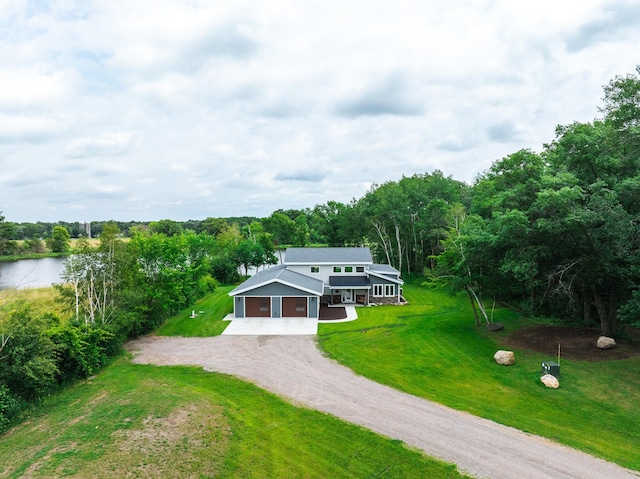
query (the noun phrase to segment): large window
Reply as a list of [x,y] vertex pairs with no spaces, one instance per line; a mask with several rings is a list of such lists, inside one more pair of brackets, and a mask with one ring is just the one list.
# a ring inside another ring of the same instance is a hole
[[391,284],[387,284],[386,286],[385,284],[385,296],[395,296],[395,285]]
[[382,296],[383,294],[383,285],[381,284],[374,284],[373,287],[373,296]]

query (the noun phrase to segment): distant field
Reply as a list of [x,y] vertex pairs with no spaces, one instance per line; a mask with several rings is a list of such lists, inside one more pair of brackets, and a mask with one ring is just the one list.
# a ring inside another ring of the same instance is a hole
[[[46,252],[42,253],[27,253],[19,255],[12,255],[0,256],[0,262],[13,261],[24,259],[34,259],[46,257],[54,257],[65,256],[70,253],[54,253],[46,249]],[[98,238],[88,238],[87,241],[91,247],[97,247],[100,242]],[[76,247],[79,239],[74,238],[70,238],[70,248],[72,249]],[[16,240],[16,243],[20,246],[24,245],[24,240]],[[123,238],[122,241],[128,241],[130,238]]]

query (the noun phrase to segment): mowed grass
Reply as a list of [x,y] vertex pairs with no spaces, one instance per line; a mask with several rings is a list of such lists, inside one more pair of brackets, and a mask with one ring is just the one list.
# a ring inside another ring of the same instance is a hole
[[205,372],[201,369],[185,367],[160,367],[133,365],[124,355],[95,377],[81,382],[48,399],[24,422],[0,438],[0,478],[36,478],[68,477],[133,478],[359,478],[369,477],[402,478],[411,477],[462,478],[455,467],[431,459],[399,442],[384,438],[362,428],[345,423],[325,414],[294,406],[252,385],[229,376]]
[[[214,293],[208,295],[198,301],[192,306],[186,308],[165,322],[155,333],[159,335],[164,336],[205,337],[220,335],[230,322],[222,320],[226,315],[233,312],[233,303],[228,294],[236,285],[224,286],[219,286]],[[195,312],[195,317],[190,316]]]
[[[443,292],[412,284],[405,284],[405,294],[410,304],[406,306],[387,306],[358,309],[359,319],[353,323],[321,324],[319,328],[319,344],[327,354],[355,371],[376,381],[436,402],[558,441],[632,469],[640,469],[640,358],[601,362],[580,362],[563,359],[561,363],[561,386],[559,390],[546,389],[539,380],[542,361],[555,359],[530,351],[516,351],[516,364],[510,367],[500,366],[492,358],[499,346],[500,333],[491,333],[475,326],[470,304],[465,296],[452,297]],[[494,320],[505,323],[507,332],[521,327],[528,322],[509,310],[497,308]]]

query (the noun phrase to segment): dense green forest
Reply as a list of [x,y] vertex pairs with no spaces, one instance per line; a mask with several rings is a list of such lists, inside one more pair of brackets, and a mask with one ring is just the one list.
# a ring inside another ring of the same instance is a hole
[[556,135],[540,152],[520,150],[498,160],[470,185],[446,176],[441,172],[421,173],[373,186],[363,197],[346,204],[335,201],[300,210],[279,210],[264,218],[210,218],[180,222],[168,219],[148,222],[92,222],[92,235],[99,238],[99,247],[92,246],[81,234],[78,223],[10,223],[0,216],[0,255],[69,250],[69,238],[80,238],[65,270],[65,284],[57,286],[61,300],[68,306],[70,321],[49,317],[35,317],[26,309],[0,321],[2,360],[0,364],[0,421],[21,403],[38,397],[65,381],[93,374],[126,339],[152,330],[169,316],[222,283],[229,284],[239,280],[239,272],[277,262],[277,248],[289,245],[369,245],[377,261],[391,264],[405,275],[421,275],[434,284],[468,294],[478,323],[491,320],[484,307],[485,302],[501,301],[532,315],[553,316],[565,322],[599,327],[604,335],[617,336],[623,325],[640,323],[640,67],[635,74],[616,77],[605,86],[601,117],[591,122],[557,126]]

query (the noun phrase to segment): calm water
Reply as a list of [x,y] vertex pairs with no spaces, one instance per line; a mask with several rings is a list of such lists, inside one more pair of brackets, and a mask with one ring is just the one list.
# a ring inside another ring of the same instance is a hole
[[[16,289],[46,287],[50,286],[54,283],[60,282],[60,275],[64,269],[65,258],[42,258],[40,259],[28,259],[9,262],[0,262],[0,290],[18,288]],[[283,261],[285,255],[284,251],[279,251],[275,253],[279,263]],[[248,270],[251,276],[257,272],[255,268]],[[265,269],[268,266],[262,266],[259,270]],[[244,274],[243,268],[240,274]]]
[[18,288],[16,289],[43,287],[47,287],[56,282],[60,282],[60,274],[63,273],[65,258],[42,258],[40,259],[28,259],[9,262],[0,262],[0,290]]

